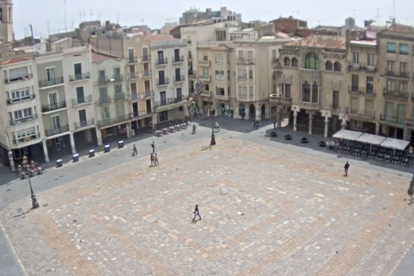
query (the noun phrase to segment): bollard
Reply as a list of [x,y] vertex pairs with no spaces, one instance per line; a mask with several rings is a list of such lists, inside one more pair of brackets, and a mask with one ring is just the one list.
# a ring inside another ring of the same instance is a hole
[[110,152],[110,145],[105,145],[104,148],[104,153],[106,153]]
[[124,143],[122,140],[118,142],[118,149],[120,149],[124,147]]
[[73,163],[80,161],[79,160],[79,154],[76,153],[72,155],[73,159]]
[[58,168],[62,167],[63,163],[62,165],[62,159],[58,159],[57,161],[56,159],[56,167]]
[[95,152],[92,148],[90,151],[89,149],[89,158],[91,158],[95,156]]

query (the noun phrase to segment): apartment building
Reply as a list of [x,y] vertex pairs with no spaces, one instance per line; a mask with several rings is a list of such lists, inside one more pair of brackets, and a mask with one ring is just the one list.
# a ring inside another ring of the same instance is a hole
[[299,128],[306,130],[311,134],[315,131],[327,136],[346,126],[348,119],[345,115],[347,106],[340,106],[344,103],[347,103],[347,98],[348,92],[345,77],[346,43],[345,37],[327,36],[311,36],[300,40],[287,43],[284,48],[279,50],[280,55],[279,59],[281,71],[275,73],[280,89],[277,95],[270,100],[276,106],[285,106],[291,101],[290,118],[293,122],[293,128],[295,131]]
[[383,87],[382,99],[380,99],[378,107],[379,116],[380,132],[389,137],[407,140],[414,144],[414,137],[413,133],[414,127],[414,112],[413,108],[414,90],[413,76],[414,68],[414,27],[397,24],[393,24],[388,29],[383,31],[378,34],[378,51],[379,55],[378,64],[378,72],[381,77],[381,83],[380,87]]
[[187,41],[183,39],[175,39],[171,36],[167,36],[163,38],[156,36],[151,36],[150,51],[152,57],[151,64],[153,69],[152,74],[152,84],[154,88],[154,98],[156,111],[157,115],[154,119],[153,123],[159,123],[176,119],[185,119],[189,114],[189,102],[187,101],[189,94],[188,83],[187,50]]
[[130,95],[127,88],[124,71],[126,68],[126,61],[124,58],[114,57],[97,53],[92,53],[92,73],[94,84],[94,94],[97,125],[104,143],[114,138],[128,138],[131,134],[131,120],[133,117],[131,112]]
[[179,19],[179,21],[180,25],[184,24],[188,24],[199,21],[211,19],[231,21],[236,21],[241,22],[242,20],[242,15],[236,13],[229,10],[225,7],[221,7],[219,11],[214,11],[210,8],[206,8],[205,12],[199,10],[199,9],[194,8],[188,9],[190,10],[185,11]]
[[13,164],[14,160],[22,159],[24,155],[32,156],[42,152],[42,138],[44,138],[42,120],[42,111],[40,108],[40,100],[37,94],[36,68],[33,54],[26,54],[14,55],[14,53],[5,53],[0,59],[0,66],[2,73],[0,76],[1,93],[0,94],[0,144],[1,148],[0,155],[0,161],[5,164]]
[[280,39],[272,37],[267,37],[260,39],[255,39],[235,40],[234,45],[235,57],[234,76],[236,80],[235,88],[236,92],[236,99],[237,105],[233,108],[235,109],[234,118],[240,118],[260,120],[269,118],[271,113],[269,103],[270,96],[274,91],[274,84],[272,71],[273,61],[278,58],[278,51],[282,48],[284,43],[290,42],[290,39]]
[[151,41],[145,33],[141,32],[128,36],[128,39],[124,40],[124,55],[126,64],[125,73],[126,73],[127,87],[130,97],[130,108],[132,115],[132,123],[131,125],[135,132],[147,126],[156,119],[154,104],[154,95],[152,58],[150,44]]
[[[234,69],[234,50],[231,42],[199,42],[197,48],[198,72],[199,70],[198,80],[203,83],[202,91],[196,99],[197,106],[199,107],[201,112],[205,112],[212,107],[216,109],[218,116],[225,116],[233,118],[235,102],[235,89],[231,89],[235,87]],[[195,74],[190,69],[190,73]]]
[[378,121],[380,113],[376,112],[379,102],[382,98],[382,91],[380,91],[382,84],[377,69],[378,60],[377,49],[377,44],[376,40],[350,40],[350,33],[347,31],[347,48],[346,67],[347,71],[346,78],[348,91],[345,104],[341,106],[339,102],[339,98],[334,95],[332,110],[343,110],[346,114],[349,129],[378,135],[380,131]]

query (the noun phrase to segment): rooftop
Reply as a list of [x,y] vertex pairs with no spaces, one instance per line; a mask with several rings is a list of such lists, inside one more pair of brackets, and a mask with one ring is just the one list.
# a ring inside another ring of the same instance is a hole
[[413,26],[405,25],[394,23],[388,29],[388,31],[394,32],[407,33],[414,33],[414,28]]
[[92,54],[92,61],[95,63],[100,63],[105,60],[112,58],[112,57],[102,54],[94,52]]
[[306,20],[303,20],[292,17],[294,16],[291,16],[287,17],[282,17],[275,19],[269,22],[273,22],[281,20],[291,20],[295,21],[306,22]]
[[319,48],[332,49],[336,49],[345,50],[346,48],[346,41],[345,37],[341,36],[327,36],[313,35],[304,38],[300,40],[290,42],[285,45],[287,46],[308,47]]
[[18,57],[5,60],[0,63],[2,65],[6,65],[14,63],[22,62],[26,61],[33,60],[33,57],[27,56],[25,57]]

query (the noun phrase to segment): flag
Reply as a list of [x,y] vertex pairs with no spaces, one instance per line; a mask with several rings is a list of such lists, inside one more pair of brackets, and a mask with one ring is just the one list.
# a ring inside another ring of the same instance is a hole
[[204,86],[204,83],[203,82],[199,80],[200,81],[197,81],[194,94],[193,97],[196,97],[201,94],[203,86]]

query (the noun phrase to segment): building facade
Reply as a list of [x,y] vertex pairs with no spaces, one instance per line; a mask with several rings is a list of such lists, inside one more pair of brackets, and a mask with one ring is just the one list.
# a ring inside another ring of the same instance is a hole
[[180,25],[193,23],[194,22],[211,19],[231,21],[236,21],[241,22],[242,20],[242,15],[236,13],[229,10],[228,11],[226,7],[222,7],[217,11],[216,11],[211,10],[213,9],[207,8],[205,12],[203,12],[198,9],[193,8],[188,10],[183,13],[179,20]]
[[150,46],[150,51],[152,58],[151,62],[153,70],[152,84],[154,88],[154,98],[157,116],[154,119],[154,123],[160,123],[176,119],[183,119],[189,116],[188,111],[189,106],[187,100],[189,95],[188,80],[187,54],[188,52],[187,45],[187,41],[183,39],[175,39],[171,37],[165,40],[152,39]]
[[11,0],[1,0],[0,3],[0,44],[13,42],[14,38],[13,29],[13,4]]

